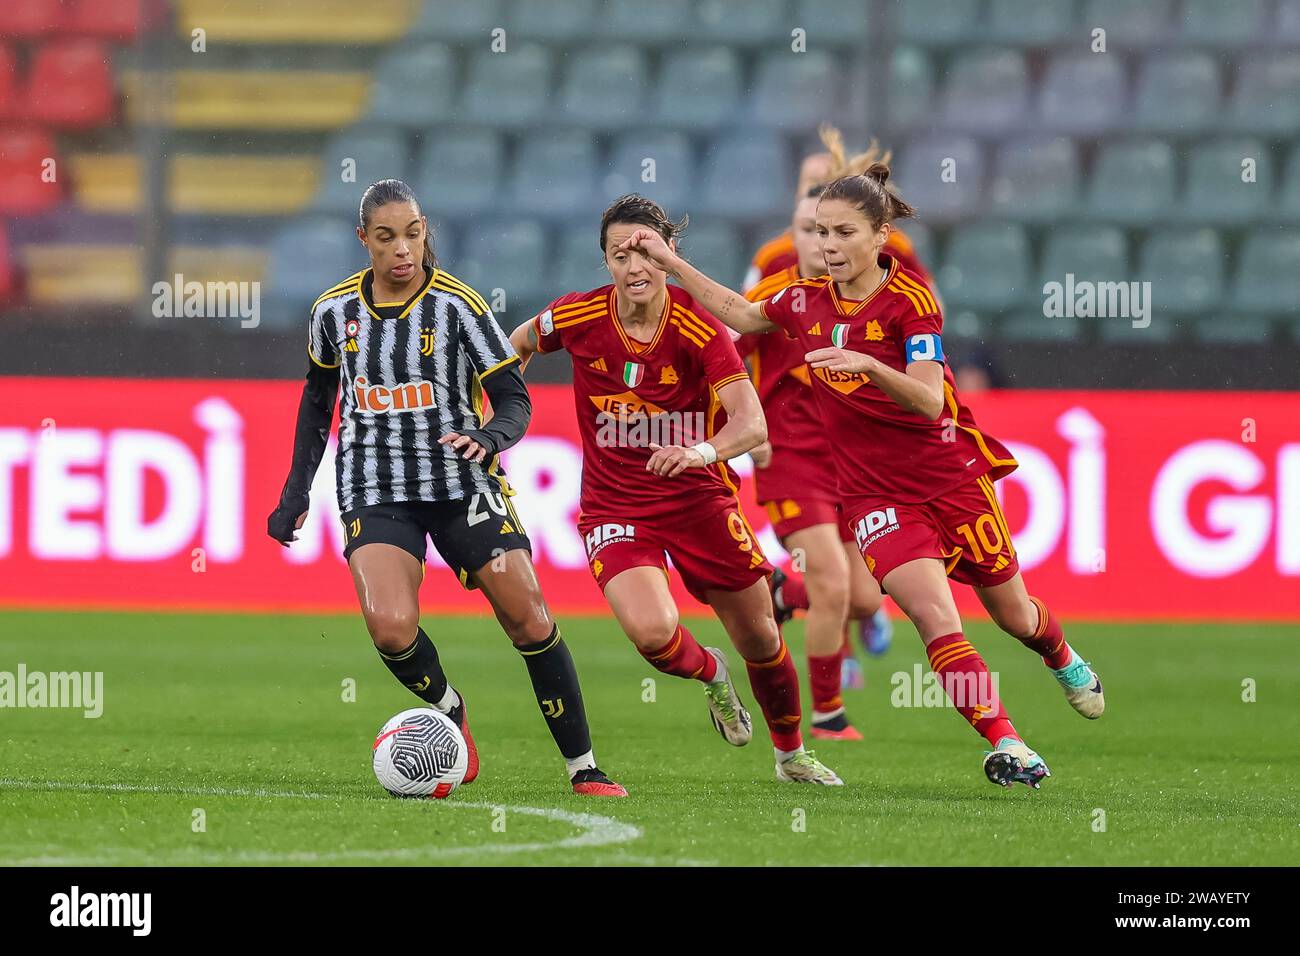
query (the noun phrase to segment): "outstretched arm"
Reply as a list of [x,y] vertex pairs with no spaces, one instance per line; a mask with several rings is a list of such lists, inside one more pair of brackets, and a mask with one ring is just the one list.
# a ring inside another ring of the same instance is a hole
[[763,316],[760,303],[750,302],[742,295],[725,287],[700,271],[671,249],[659,234],[650,229],[638,229],[620,245],[620,249],[634,248],[643,254],[658,268],[666,272],[680,283],[685,290],[721,322],[739,334],[770,331],[777,326]]
[[309,506],[309,490],[326,447],[340,380],[339,367],[325,367],[312,360],[309,366],[297,416],[292,464],[277,506],[268,519],[268,535],[286,546],[296,538],[295,531],[303,525]]

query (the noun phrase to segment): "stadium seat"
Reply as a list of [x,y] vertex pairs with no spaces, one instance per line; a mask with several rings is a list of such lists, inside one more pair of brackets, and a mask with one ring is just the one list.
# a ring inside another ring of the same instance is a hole
[[94,127],[108,122],[113,115],[115,104],[113,81],[108,48],[99,41],[86,39],[52,40],[36,50],[22,96],[27,117],[48,126],[71,128]]
[[729,288],[738,288],[747,265],[747,257],[742,253],[745,249],[734,229],[721,223],[715,221],[707,223],[690,224],[679,243],[680,252],[699,269]]
[[410,168],[408,144],[404,136],[388,127],[358,127],[338,134],[329,141],[322,155],[318,188],[312,204],[314,209],[325,213],[356,216],[361,196],[368,184],[385,179],[408,180]]
[[[606,199],[633,192],[648,196],[664,205],[671,215],[677,216],[676,210],[685,208],[694,189],[696,170],[690,142],[684,135],[674,132],[638,132],[625,134],[614,143],[608,173],[605,177],[600,192]],[[652,173],[654,178],[648,182],[645,177]],[[653,160],[652,167],[645,160]]]
[[785,0],[699,0],[697,7],[697,22],[703,36],[711,40],[725,42],[729,44],[758,42],[781,39],[789,44],[791,24],[788,19]]
[[1048,234],[1038,275],[1039,289],[1052,281],[1067,285],[1073,275],[1074,281],[1103,282],[1126,281],[1132,278],[1132,267],[1128,257],[1127,241],[1122,231],[1113,226],[1071,226],[1053,230]]
[[[53,139],[44,130],[17,128],[0,129],[0,182],[5,185],[0,191],[0,215],[25,216],[41,213],[56,205],[62,196],[62,177],[57,175],[60,161]],[[54,160],[53,177],[44,176],[47,160]]]
[[987,38],[998,43],[1038,46],[1053,44],[1072,38],[1075,30],[1075,0],[990,0],[988,17]]
[[344,44],[355,45],[390,43],[404,36],[410,26],[411,4],[406,0],[370,0],[362,5],[349,0],[277,0],[273,4],[260,0],[176,0],[174,19],[178,36],[188,45],[193,29],[205,29],[210,43],[233,44]]
[[922,50],[916,47],[907,46],[896,49],[891,58],[888,108],[892,126],[899,129],[909,129],[929,123],[931,118],[934,81],[933,70],[928,58]]
[[1240,248],[1237,257],[1237,270],[1233,287],[1232,300],[1234,308],[1249,312],[1293,315],[1300,298],[1300,230],[1267,230],[1251,234]]
[[1106,29],[1107,49],[1123,47],[1141,47],[1157,44],[1171,35],[1175,29],[1172,16],[1175,0],[1143,0],[1139,4],[1129,0],[1089,0],[1084,12],[1081,26],[1090,38],[1094,28]]
[[654,113],[661,123],[676,127],[710,129],[733,118],[741,95],[741,69],[736,54],[727,47],[719,46],[671,54],[665,59],[655,84],[655,100]]
[[87,153],[70,155],[67,162],[71,170],[71,183],[78,207],[84,211],[98,213],[132,213],[138,211],[142,200],[140,163],[137,155],[132,153]]
[[1174,204],[1175,170],[1173,150],[1168,143],[1154,140],[1137,140],[1103,145],[1097,158],[1083,212],[1091,217],[1129,223],[1144,223],[1164,217]]
[[1247,58],[1241,63],[1236,89],[1231,102],[1229,117],[1236,127],[1260,135],[1276,134],[1291,137],[1300,126],[1300,54],[1292,53],[1264,58]]
[[838,114],[845,85],[837,73],[836,64],[830,55],[820,51],[809,51],[802,53],[777,53],[763,57],[759,66],[753,102],[753,115],[755,122],[787,129],[816,127],[822,117]]
[[502,6],[504,0],[436,0],[436,2],[420,2],[420,14],[408,35],[413,39],[428,39],[441,41],[490,38],[492,29],[504,27]]
[[507,33],[528,39],[542,39],[550,41],[563,41],[586,38],[591,35],[597,22],[599,5],[598,0],[512,0],[506,20]]
[[1276,210],[1276,215],[1285,222],[1300,223],[1300,148],[1293,147],[1287,164]]
[[1173,54],[1153,56],[1144,61],[1137,87],[1134,125],[1141,131],[1167,133],[1193,133],[1216,126],[1220,116],[1222,93],[1218,64],[1208,54],[1183,52]]
[[[1183,218],[1192,221],[1228,225],[1243,224],[1265,216],[1273,207],[1273,169],[1271,151],[1262,141],[1254,139],[1216,141],[1196,147],[1189,162],[1187,191],[1180,211]],[[1254,159],[1254,182],[1244,181],[1243,161]]]
[[1039,121],[1045,128],[1074,133],[1094,133],[1109,129],[1121,122],[1128,105],[1124,69],[1119,56],[1082,53],[1063,55],[1051,61],[1039,95],[1038,112]]
[[1018,224],[982,223],[958,227],[951,236],[946,258],[936,277],[939,290],[946,303],[953,307],[987,311],[999,311],[1019,305],[1030,297],[1030,250],[1024,230]]
[[371,74],[359,71],[295,70],[183,69],[172,73],[175,95],[159,108],[151,75],[130,69],[123,74],[128,115],[133,122],[168,122],[181,129],[250,129],[270,131],[335,130],[355,123],[368,103]]
[[6,5],[3,17],[0,17],[0,36],[26,39],[39,37],[56,32],[62,26],[65,12],[62,7],[62,0],[21,0],[21,2]]
[[1000,217],[1028,221],[1046,221],[1071,216],[1077,205],[1079,190],[1079,173],[1073,142],[1065,138],[1046,139],[1035,137],[1013,140],[999,148],[990,191],[990,211]]
[[542,227],[538,222],[526,219],[513,219],[508,221],[475,223],[473,233],[467,238],[454,270],[457,276],[490,301],[495,297],[495,290],[502,289],[505,296],[505,312],[522,317],[521,309],[552,292],[556,295],[566,290],[552,290],[547,286],[551,280],[547,272],[547,251],[549,243]]
[[1073,316],[1045,316],[1042,310],[1027,309],[1012,313],[998,324],[998,332],[1001,337],[1013,342],[1058,342],[1079,341],[1085,337],[1085,321]]
[[[136,245],[89,243],[29,243],[20,252],[28,301],[35,306],[65,306],[92,303],[96,306],[131,305],[139,301],[143,288],[140,250]],[[68,262],[76,262],[76,269],[68,269]]]
[[1211,345],[1264,345],[1272,340],[1274,333],[1273,323],[1267,318],[1259,316],[1245,316],[1228,313],[1222,313],[1196,320],[1193,326],[1193,332],[1200,343]]
[[462,118],[467,122],[516,127],[535,123],[545,116],[550,107],[551,74],[553,70],[551,54],[546,48],[535,44],[522,44],[503,53],[484,51],[477,54],[471,62],[461,108]]
[[593,209],[600,200],[595,191],[596,175],[596,151],[594,141],[587,133],[579,131],[533,133],[519,143],[512,174],[511,189],[512,203],[524,211],[540,215],[580,215]]
[[793,23],[806,29],[810,46],[840,45],[851,46],[865,43],[868,36],[871,5],[870,0],[799,0],[795,6]]
[[978,32],[979,0],[910,0],[898,6],[898,28],[900,40],[923,46],[948,46],[962,43]]
[[369,116],[375,120],[408,127],[421,128],[429,127],[452,114],[457,71],[454,54],[445,43],[427,42],[416,45],[397,48],[387,55],[377,69],[371,95]]
[[311,305],[321,293],[365,266],[365,253],[356,240],[354,219],[339,217],[303,217],[280,229],[271,239],[267,272],[270,295],[288,301],[296,311],[293,324],[302,324]]
[[426,215],[466,215],[490,211],[501,201],[500,192],[505,156],[504,148],[499,136],[489,131],[455,128],[446,130],[435,129],[417,159],[414,188],[427,208]]
[[1161,231],[1150,235],[1142,247],[1138,279],[1152,282],[1152,301],[1156,309],[1178,312],[1210,312],[1219,306],[1224,292],[1225,252],[1219,236],[1213,229],[1204,228],[1191,230]]
[[0,42],[0,123],[19,117],[19,107],[17,73],[15,59],[12,51],[8,45]]
[[599,27],[600,33],[608,38],[624,42],[631,36],[640,44],[675,42],[681,38],[683,24],[689,23],[693,13],[693,0],[657,0],[653,3],[646,3],[642,0],[604,0]]
[[1023,122],[1029,103],[1029,79],[1024,60],[1020,53],[1008,48],[957,54],[947,77],[942,95],[944,123],[955,129],[985,132],[1004,130]]
[[1275,41],[1283,45],[1293,47],[1300,44],[1300,0],[1278,0],[1278,7],[1276,24],[1272,32]]
[[702,166],[705,172],[699,200],[708,213],[754,218],[787,210],[794,177],[788,152],[784,144],[773,138],[751,134],[730,136],[714,142],[707,151]]
[[574,225],[565,231],[560,241],[558,254],[553,273],[556,290],[553,298],[564,292],[591,290],[610,281],[610,275],[604,267],[601,252],[597,247],[599,234],[593,224]]
[[1215,47],[1240,46],[1265,36],[1268,24],[1266,15],[1267,9],[1264,0],[1232,0],[1226,3],[1221,0],[1184,0],[1181,37],[1184,42]]
[[629,46],[601,46],[571,54],[558,99],[565,121],[572,124],[602,128],[638,125],[642,116],[641,107],[648,81],[648,69],[644,55],[639,49]]
[[935,260],[936,246],[932,230],[921,222],[909,220],[901,223],[899,227],[912,247],[913,254],[925,266],[926,270],[932,273],[937,264]]
[[944,137],[934,136],[908,143],[901,151],[891,181],[896,181],[901,192],[927,221],[949,220],[971,213],[980,207],[984,198],[984,163],[982,151],[974,140],[962,137]]
[[[169,189],[169,208],[179,213],[218,215],[282,215],[300,212],[309,204],[316,189],[318,164],[316,158],[301,156],[225,154],[180,154],[173,158]],[[358,202],[361,187],[351,184]],[[355,215],[355,201],[351,211]]]
[[64,24],[66,30],[74,34],[124,42],[133,40],[140,29],[143,17],[144,0],[74,0]]

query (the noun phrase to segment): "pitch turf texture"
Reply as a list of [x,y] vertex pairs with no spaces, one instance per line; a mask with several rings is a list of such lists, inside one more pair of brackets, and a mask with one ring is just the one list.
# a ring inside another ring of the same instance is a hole
[[[607,619],[565,619],[562,627],[578,663],[601,765],[630,789],[627,801],[574,797],[530,691],[524,665],[490,619],[426,619],[452,681],[466,693],[484,767],[479,780],[443,801],[395,800],[379,790],[370,770],[370,742],[387,717],[418,702],[382,668],[357,617],[0,613],[0,671],[103,671],[105,712],[96,720],[71,710],[0,709],[0,862],[11,864],[447,864],[1220,865],[1295,864],[1300,840],[1295,797],[1300,781],[1300,626],[1261,624],[1067,625],[1070,635],[1103,676],[1109,710],[1097,723],[1076,716],[1038,659],[981,621],[969,633],[994,671],[1018,728],[1055,774],[1038,792],[996,789],[981,774],[982,743],[951,709],[893,708],[889,675],[925,661],[911,626],[900,624],[890,653],[867,661],[868,689],[845,693],[850,715],[868,737],[859,743],[819,742],[815,749],[848,783],[835,790],[779,783],[756,707],[754,741],[744,749],[729,748],[711,728],[699,685],[654,674]],[[689,622],[704,643],[725,645],[715,621]],[[802,652],[799,622],[786,628],[793,651]],[[1247,677],[1256,683],[1256,702],[1242,701]],[[355,680],[355,703],[343,700],[346,679]]]

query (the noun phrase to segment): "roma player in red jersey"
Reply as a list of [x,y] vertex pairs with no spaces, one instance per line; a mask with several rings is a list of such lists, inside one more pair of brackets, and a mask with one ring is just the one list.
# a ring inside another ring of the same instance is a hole
[[1005,710],[980,654],[965,638],[947,578],[972,585],[995,622],[1043,658],[1077,712],[1094,719],[1104,711],[1103,687],[1090,666],[1066,643],[1060,625],[1042,601],[1028,595],[992,484],[1017,466],[1002,444],[979,431],[969,410],[962,404],[943,356],[941,311],[927,284],[882,251],[896,219],[913,215],[912,209],[886,188],[889,167],[876,163],[864,174],[836,180],[823,189],[817,211],[817,230],[829,275],[799,281],[761,303],[754,303],[708,278],[682,259],[652,230],[639,230],[623,242],[623,249],[638,249],[673,277],[716,317],[740,333],[777,329],[800,341],[811,370],[845,514],[868,568],[918,628],[931,664],[957,710],[993,746],[983,765],[989,780],[1008,787],[1017,781],[1036,787],[1049,773],[1045,762],[1022,741]]
[[572,361],[576,412],[584,446],[580,524],[593,574],[625,633],[656,670],[703,683],[714,726],[728,743],[741,747],[751,738],[751,724],[720,649],[702,647],[682,624],[668,587],[667,558],[671,558],[690,594],[714,610],[746,664],[749,680],[774,742],[777,780],[835,785],[843,782],[801,744],[798,676],[775,619],[766,581],[771,569],[739,506],[735,478],[725,462],[764,441],[766,428],[760,403],[727,331],[680,288],[666,286],[666,275],[639,252],[619,247],[637,231],[649,231],[671,244],[682,229],[656,203],[639,196],[622,196],[602,217],[599,240],[613,282],[592,291],[562,295],[540,314],[516,328],[510,339],[526,363],[533,353],[565,350]]
[[[839,495],[833,478],[825,470],[829,452],[801,344],[785,335],[743,335],[737,343],[742,354],[749,354],[753,378],[768,421],[768,441],[752,452],[757,499],[767,509],[774,531],[787,551],[796,557],[796,570],[774,576],[773,595],[779,621],[788,618],[796,607],[805,610],[806,651],[813,710],[811,735],[822,739],[861,740],[863,735],[848,721],[841,692],[841,665],[845,658],[845,625],[848,618],[869,622],[881,606],[881,592],[860,558],[839,512]],[[765,278],[745,294],[752,302],[768,298],[799,279],[824,274],[825,267],[815,229],[816,195],[804,196],[795,207],[792,233],[800,262]]]

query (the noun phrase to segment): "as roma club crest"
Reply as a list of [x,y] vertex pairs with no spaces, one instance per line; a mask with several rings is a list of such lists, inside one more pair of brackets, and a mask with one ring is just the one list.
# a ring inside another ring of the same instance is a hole
[[434,330],[422,328],[420,335],[420,353],[425,356],[429,356],[433,353],[435,340]]

